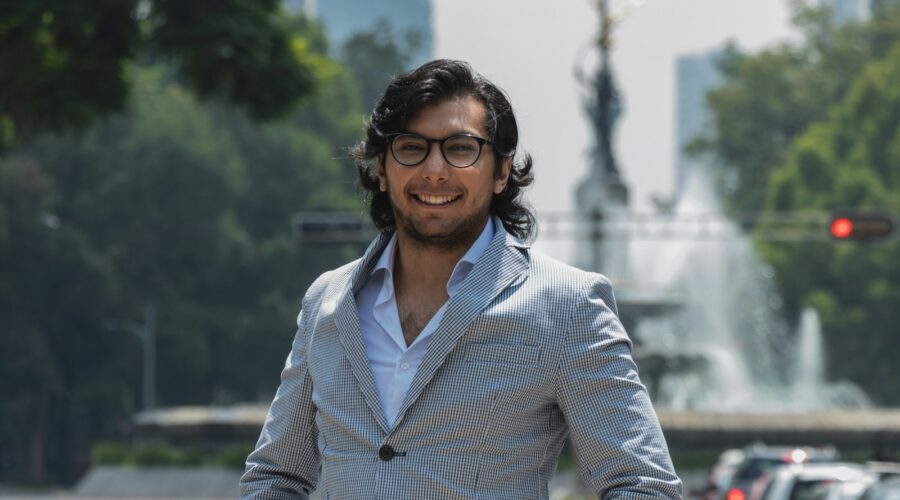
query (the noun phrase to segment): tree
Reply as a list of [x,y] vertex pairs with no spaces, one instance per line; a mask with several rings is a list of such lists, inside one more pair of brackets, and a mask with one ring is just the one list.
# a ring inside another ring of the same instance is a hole
[[[811,210],[827,211],[836,207],[874,208],[900,211],[900,94],[895,85],[900,74],[900,47],[899,43],[883,61],[874,61],[859,75],[842,101],[831,107],[828,119],[814,124],[796,139],[788,151],[785,163],[773,170],[768,192],[768,210],[773,212]],[[900,350],[900,340],[896,335],[896,326],[900,320],[900,311],[891,305],[900,302],[900,245],[893,243],[866,246],[854,245],[815,246],[804,244],[763,246],[766,256],[775,266],[790,309],[811,305],[820,312],[828,347],[828,366],[834,377],[855,380],[878,401],[887,404],[900,404],[900,388],[882,381],[900,379],[900,369],[894,359]]]
[[[6,215],[6,236],[0,243],[0,395],[4,402],[0,407],[0,439],[3,443],[0,477],[12,477],[40,482],[65,479],[46,464],[66,464],[67,469],[77,468],[77,441],[59,436],[81,436],[95,423],[101,426],[122,416],[121,410],[104,403],[106,398],[121,398],[121,393],[108,382],[119,379],[127,367],[118,353],[129,351],[125,339],[98,328],[97,321],[116,300],[116,278],[113,271],[82,231],[61,222],[53,210],[59,199],[58,183],[39,163],[24,155],[3,159],[0,163],[0,210]],[[109,410],[101,419],[94,411]]]
[[[717,161],[724,198],[732,212],[781,212],[826,211],[842,208],[871,208],[898,210],[900,197],[900,98],[895,85],[900,72],[900,1],[888,0],[877,3],[877,11],[870,21],[838,27],[830,24],[828,12],[798,7],[796,19],[805,36],[800,44],[786,44],[755,54],[740,54],[733,48],[723,60],[724,85],[708,94],[708,102],[712,115],[712,134],[694,143],[694,149],[712,155]],[[900,370],[892,359],[900,349],[894,330],[899,318],[890,303],[900,299],[900,275],[897,268],[898,252],[897,243],[865,246],[758,242],[763,258],[773,265],[789,317],[798,317],[801,307],[814,306],[822,318],[830,376],[857,381],[878,403],[900,404],[900,390],[882,381],[900,379]]]
[[766,194],[773,169],[782,164],[793,141],[813,123],[827,118],[829,109],[846,95],[854,79],[870,61],[883,58],[900,38],[900,6],[896,0],[885,2],[870,22],[837,27],[831,24],[829,12],[802,6],[802,2],[795,2],[795,22],[803,34],[803,41],[798,44],[785,43],[757,54],[744,54],[732,46],[725,51],[720,63],[725,83],[708,94],[707,101],[712,117],[710,133],[697,139],[691,146],[693,152],[714,156],[719,167],[719,184],[724,190],[726,205],[731,212],[753,212],[762,210],[766,202]]
[[0,479],[40,483],[70,482],[87,466],[89,444],[100,438],[118,438],[140,402],[140,343],[123,325],[141,320],[145,306],[154,304],[158,312],[158,402],[162,405],[225,403],[270,398],[278,382],[276,373],[288,351],[301,294],[320,271],[347,260],[352,248],[314,248],[301,245],[291,237],[291,216],[298,211],[359,209],[352,181],[355,173],[351,163],[336,160],[361,133],[362,117],[356,84],[345,67],[324,57],[325,42],[313,24],[292,18],[287,23],[320,81],[320,91],[299,108],[284,103],[287,115],[262,125],[220,99],[199,101],[183,76],[164,61],[126,66],[131,92],[121,113],[96,119],[79,134],[45,134],[9,149],[0,162],[0,377]]
[[23,2],[3,2],[0,11],[0,151],[33,138],[40,133],[79,130],[100,117],[124,109],[132,79],[127,63],[149,59],[170,61],[199,96],[220,98],[246,110],[251,116],[261,119],[283,116],[290,110],[289,104],[313,92],[316,75],[301,37],[291,32],[287,21],[279,13],[278,0],[177,1],[173,0],[87,0],[76,2],[61,0],[42,0]]
[[[289,350],[301,295],[318,274],[359,255],[356,245],[324,246],[301,244],[291,234],[291,219],[298,211],[362,210],[355,186],[356,171],[344,150],[361,138],[364,114],[358,79],[348,67],[325,56],[329,46],[319,25],[302,17],[280,17],[273,1],[237,0],[215,3],[204,18],[196,3],[128,1],[126,25],[103,28],[127,30],[122,45],[101,53],[93,38],[111,40],[110,35],[91,35],[76,52],[58,38],[60,12],[65,11],[65,25],[82,26],[91,9],[47,1],[1,7],[13,17],[0,16],[0,34],[41,60],[59,52],[63,64],[54,70],[32,60],[28,79],[7,70],[14,54],[0,46],[0,76],[17,84],[0,88],[0,102],[11,102],[31,78],[66,111],[49,107],[48,115],[35,118],[31,110],[42,101],[20,93],[21,108],[0,107],[0,121],[9,133],[0,163],[0,400],[0,462],[0,480],[59,484],[74,480],[88,464],[88,448],[97,439],[121,439],[141,401],[141,344],[127,326],[142,320],[146,306],[154,305],[157,313],[157,403],[162,406],[270,400],[278,384],[277,372]],[[291,58],[314,76],[317,91],[293,105],[303,86],[294,84],[274,33],[253,26],[265,24],[288,39]],[[95,95],[71,75],[87,58],[114,73],[94,86],[104,89]],[[33,36],[51,37],[51,45],[30,47]],[[97,17],[104,11],[101,0],[88,0]],[[383,45],[399,50],[399,44],[382,36]],[[267,66],[284,68],[275,79]],[[137,34],[126,35],[129,21]],[[286,81],[292,93],[277,88]],[[403,58],[385,51],[388,60]]]
[[383,19],[378,21],[372,29],[354,34],[343,45],[342,60],[353,72],[359,83],[363,106],[367,109],[371,109],[380,97],[392,76],[407,70],[412,57],[420,45],[420,35],[415,32],[408,32],[403,35],[403,40],[398,40],[389,22]]

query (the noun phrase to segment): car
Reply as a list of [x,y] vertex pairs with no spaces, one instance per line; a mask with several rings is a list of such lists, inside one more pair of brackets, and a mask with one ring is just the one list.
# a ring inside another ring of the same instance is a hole
[[839,460],[839,455],[833,447],[816,448],[808,447],[776,447],[757,444],[744,448],[744,456],[741,462],[737,465],[728,487],[723,496],[724,500],[746,500],[753,484],[762,476],[776,467],[783,465],[816,462],[835,462]]
[[881,478],[900,477],[900,462],[870,461],[865,464],[867,469],[877,474]]
[[900,500],[900,476],[895,476],[891,477],[883,477],[877,482],[870,485],[861,496],[859,500]]
[[744,451],[741,449],[734,448],[728,449],[721,453],[717,461],[710,471],[707,477],[707,485],[703,497],[706,500],[718,500],[723,497],[729,485],[738,465],[744,460]]
[[838,463],[799,463],[779,466],[770,472],[771,478],[761,495],[759,500],[858,500],[869,485],[877,481],[877,475],[858,464],[836,462]]

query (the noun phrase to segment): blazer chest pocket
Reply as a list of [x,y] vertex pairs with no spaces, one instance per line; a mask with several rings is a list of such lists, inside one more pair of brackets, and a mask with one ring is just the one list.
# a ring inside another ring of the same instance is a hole
[[488,363],[499,363],[517,365],[534,365],[539,361],[540,355],[540,347],[536,345],[523,345],[484,343],[473,343],[465,346],[463,354],[463,362]]

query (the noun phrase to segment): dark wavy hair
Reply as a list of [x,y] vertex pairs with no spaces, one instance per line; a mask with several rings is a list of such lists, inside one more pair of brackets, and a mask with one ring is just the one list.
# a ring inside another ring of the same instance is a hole
[[360,185],[365,192],[371,218],[378,229],[385,233],[393,231],[396,225],[388,194],[379,190],[379,180],[376,174],[377,159],[384,162],[389,145],[388,134],[404,132],[407,124],[424,108],[450,98],[472,96],[482,103],[486,111],[488,140],[492,141],[495,158],[495,177],[500,175],[503,159],[514,157],[506,188],[499,194],[493,194],[489,212],[501,220],[506,230],[524,241],[533,235],[535,219],[531,210],[522,199],[522,191],[533,182],[533,161],[527,153],[516,154],[518,142],[518,127],[509,99],[502,90],[474,70],[466,62],[450,60],[433,60],[412,71],[395,76],[377,103],[367,124],[367,139],[348,150],[357,167]]

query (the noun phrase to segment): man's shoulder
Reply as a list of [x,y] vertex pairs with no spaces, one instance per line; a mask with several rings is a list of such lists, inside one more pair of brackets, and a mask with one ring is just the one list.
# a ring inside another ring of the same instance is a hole
[[568,288],[574,287],[580,289],[585,287],[598,285],[611,287],[611,282],[605,275],[595,272],[587,271],[566,263],[544,254],[531,250],[530,255],[532,276],[542,282]]
[[307,297],[319,297],[329,291],[344,290],[349,286],[355,269],[360,265],[361,257],[339,267],[324,272],[317,277],[309,287],[306,292]]

